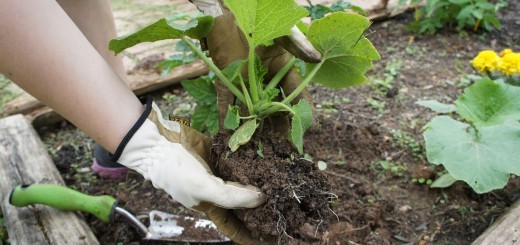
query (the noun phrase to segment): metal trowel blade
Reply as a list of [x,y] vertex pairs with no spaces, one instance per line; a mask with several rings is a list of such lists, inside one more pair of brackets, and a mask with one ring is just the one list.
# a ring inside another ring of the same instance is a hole
[[150,223],[146,239],[155,240],[181,241],[186,242],[192,242],[215,243],[230,242],[231,240],[220,232],[212,221],[204,219],[200,219],[192,217],[176,215],[154,210],[149,213]]

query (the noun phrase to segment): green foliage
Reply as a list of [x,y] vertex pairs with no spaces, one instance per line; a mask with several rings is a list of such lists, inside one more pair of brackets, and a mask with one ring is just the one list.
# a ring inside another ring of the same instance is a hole
[[[416,8],[415,19],[407,28],[419,34],[433,34],[443,28],[449,27],[454,28],[458,31],[468,27],[476,31],[481,27],[488,31],[500,28],[500,22],[497,17],[497,13],[499,9],[505,6],[502,1],[495,5],[487,0],[428,0],[424,6]],[[410,4],[419,5],[423,1],[417,0],[412,0]],[[402,5],[405,1],[401,0],[398,2]]]
[[446,188],[450,186],[457,181],[457,180],[447,173],[443,175],[438,178],[432,183],[430,187],[435,188]]
[[307,0],[308,5],[310,6],[305,6],[305,8],[308,12],[310,16],[312,21],[315,20],[323,18],[326,14],[337,12],[342,12],[349,9],[354,11],[358,13],[359,14],[366,16],[366,12],[361,8],[357,6],[343,0],[339,0],[333,3],[330,7],[320,4],[312,4],[312,0]]
[[[291,103],[309,84],[312,80],[332,88],[342,88],[363,83],[367,80],[363,74],[372,67],[372,61],[381,58],[372,44],[362,35],[371,23],[367,18],[356,14],[341,12],[331,14],[311,24],[306,35],[323,57],[321,63],[309,65],[305,68],[308,72],[302,83],[280,101],[273,101],[280,93],[278,86],[282,79],[297,61],[294,57],[284,65],[271,81],[263,81],[268,69],[262,66],[259,58],[255,56],[256,46],[272,44],[274,39],[291,33],[291,28],[307,15],[307,11],[290,0],[226,0],[225,3],[235,15],[237,25],[242,31],[249,45],[249,55],[247,60],[233,62],[222,71],[187,37],[198,38],[208,33],[214,22],[213,18],[209,17],[195,19],[182,26],[172,21],[161,20],[132,35],[111,41],[109,48],[117,53],[140,42],[168,39],[180,39],[201,59],[208,65],[210,69],[230,91],[236,96],[237,104],[230,107],[224,122],[226,129],[237,129],[230,138],[229,147],[235,152],[240,146],[248,142],[263,119],[281,111],[287,112],[292,116],[291,139],[301,154],[303,153],[303,136],[306,130],[311,127],[313,120],[311,105],[305,101],[301,101],[295,105]],[[208,92],[211,85],[206,81],[198,81],[191,84],[183,83],[187,91],[198,101],[208,99],[202,106],[201,113],[195,113],[198,117],[192,120],[201,120],[200,124],[194,123],[194,125],[208,125],[212,117],[208,116],[218,114],[209,107],[216,104],[212,98],[213,92]],[[242,76],[243,67],[247,64],[248,77]],[[239,110],[239,106],[244,108],[248,110]],[[246,111],[247,115],[240,115]]]
[[[177,42],[175,46],[175,50],[179,52],[171,56],[157,65],[158,68],[162,68],[161,76],[166,76],[170,71],[179,66],[182,65],[186,64],[191,63],[199,59],[196,55],[192,53],[190,48],[183,42]],[[200,44],[196,44],[197,47]]]
[[4,109],[4,105],[18,96],[18,93],[15,92],[10,89],[9,89],[8,85],[12,82],[1,74],[0,75],[0,116],[4,116],[5,111]]
[[187,24],[179,24],[171,20],[161,19],[154,23],[144,28],[133,34],[123,37],[111,40],[109,43],[109,49],[117,54],[126,49],[142,42],[151,42],[168,39],[178,39],[182,37],[188,37],[198,39],[205,37],[214,25],[214,19],[210,16],[205,16],[190,20]]
[[438,113],[450,113],[455,111],[456,109],[456,107],[454,105],[450,104],[446,104],[439,102],[435,100],[422,100],[415,102],[415,103],[424,107],[426,107]]
[[[321,52],[323,57],[322,66],[315,75],[313,80],[325,86],[337,89],[360,84],[367,82],[364,73],[371,69],[373,60],[379,60],[380,56],[369,40],[363,36],[364,31],[370,26],[370,21],[366,18],[357,14],[345,13],[334,13],[312,23],[308,31],[307,37],[317,50]],[[314,69],[320,64],[308,64],[308,70]]]
[[520,165],[516,153],[520,146],[520,119],[519,115],[520,109],[516,98],[520,98],[520,88],[515,87],[499,81],[493,81],[488,78],[484,78],[467,88],[455,103],[456,111],[466,122],[458,121],[448,116],[438,116],[432,119],[425,127],[424,137],[425,141],[428,161],[434,164],[442,164],[455,180],[461,180],[467,183],[478,193],[484,193],[496,189],[502,188],[506,185],[511,174],[520,175]]
[[181,82],[182,86],[188,93],[191,96],[196,100],[197,106],[192,116],[191,121],[191,127],[201,132],[206,132],[211,135],[215,135],[218,131],[218,113],[216,104],[217,102],[216,90],[213,84],[213,80],[209,76],[205,76],[198,79],[192,80],[185,80]]
[[246,144],[250,140],[258,126],[257,122],[253,119],[254,120],[249,120],[245,123],[241,125],[231,137],[228,144],[232,152],[236,151],[240,146]]
[[312,126],[313,122],[312,108],[310,104],[305,100],[300,100],[298,104],[293,106],[294,114],[292,118],[291,137],[292,141],[297,146],[299,154],[303,154],[303,136],[306,131]]
[[278,37],[291,34],[290,29],[301,19],[307,16],[307,12],[296,4],[293,0],[226,0],[225,3],[233,13],[236,18],[237,24],[245,35],[250,46],[255,47],[261,45],[267,45],[272,44],[272,40]]

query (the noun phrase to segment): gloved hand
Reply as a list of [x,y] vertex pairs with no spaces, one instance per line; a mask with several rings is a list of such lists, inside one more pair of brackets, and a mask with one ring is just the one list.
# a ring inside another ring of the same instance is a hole
[[209,154],[212,140],[187,126],[174,121],[165,120],[155,103],[148,99],[144,113],[123,140],[117,149],[112,159],[123,165],[140,173],[146,179],[150,180],[155,188],[163,189],[175,199],[186,207],[205,212],[223,233],[233,240],[242,243],[252,243],[249,233],[234,216],[229,215],[230,209],[239,208],[253,208],[265,203],[265,197],[258,188],[225,181],[213,175],[209,163]]
[[[213,61],[221,70],[234,61],[247,59],[248,53],[248,44],[243,34],[235,22],[235,18],[227,6],[224,5],[223,0],[189,0],[193,3],[205,14],[215,17],[215,25],[207,38],[207,46]],[[263,65],[268,68],[268,72],[265,77],[264,81],[269,82],[283,66],[289,61],[291,57],[287,50],[297,57],[307,62],[320,62],[321,55],[299,30],[297,27],[292,27],[292,35],[282,37],[275,39],[275,44],[268,47],[257,47],[256,54],[260,56]],[[229,104],[234,104],[234,95],[227,89],[228,88],[217,79],[216,83],[219,117],[219,125],[222,130]],[[280,83],[283,90],[284,94],[288,95],[302,82],[302,78],[296,69],[292,68]],[[287,117],[281,117],[273,120],[283,121],[282,123],[278,122],[272,124],[277,126],[284,125],[278,130],[274,129],[279,132],[287,132],[288,122]],[[296,102],[303,98],[311,102],[311,97],[306,89],[293,101]]]

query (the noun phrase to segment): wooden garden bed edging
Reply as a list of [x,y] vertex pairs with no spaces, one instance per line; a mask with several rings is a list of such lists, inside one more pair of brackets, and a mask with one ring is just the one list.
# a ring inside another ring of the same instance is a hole
[[[154,73],[135,73],[128,76],[130,82],[129,86],[137,96],[142,95],[179,83],[184,80],[188,79],[192,79],[208,73],[210,69],[201,61],[197,61],[192,63],[180,66],[176,68],[165,77],[161,77],[160,74]],[[8,115],[22,114],[26,115],[28,120],[32,122],[34,127],[38,127],[48,125],[62,120],[64,119],[51,109],[45,106],[40,101],[25,92],[5,105],[5,110]]]
[[475,245],[500,244],[507,245],[520,244],[520,200],[519,200],[513,205],[483,233],[471,244]]
[[12,244],[100,244],[85,221],[79,217],[77,213],[64,211],[41,205],[36,205],[32,208],[19,208],[9,204],[9,194],[14,187],[20,184],[49,183],[65,185],[60,175],[38,135],[28,120],[22,115],[14,115],[0,120],[0,186],[1,208],[7,228],[10,242]]

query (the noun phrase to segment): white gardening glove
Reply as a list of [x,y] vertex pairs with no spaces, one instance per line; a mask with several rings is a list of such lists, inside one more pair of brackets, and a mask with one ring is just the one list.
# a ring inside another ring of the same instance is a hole
[[214,204],[220,207],[231,208],[253,208],[262,204],[266,199],[259,189],[251,186],[246,186],[236,183],[226,182],[212,174],[210,167],[206,163],[211,144],[209,138],[184,125],[177,122],[164,120],[158,107],[149,98],[145,111],[136,124],[125,137],[114,155],[114,160],[142,174],[145,179],[150,179],[154,187],[164,190],[180,203],[187,207],[203,211]]

